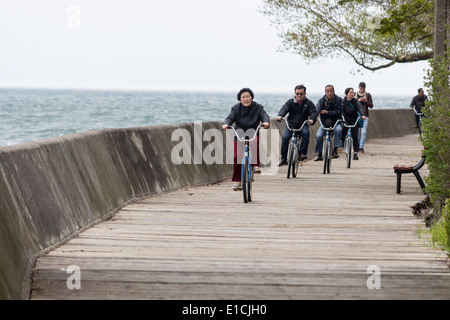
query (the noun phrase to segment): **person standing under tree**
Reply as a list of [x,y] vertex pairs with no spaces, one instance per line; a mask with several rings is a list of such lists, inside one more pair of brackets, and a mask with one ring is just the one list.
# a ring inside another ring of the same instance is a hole
[[364,127],[359,129],[359,134],[360,138],[359,139],[360,143],[359,150],[361,153],[365,153],[364,149],[364,145],[365,145],[368,126],[369,120],[369,107],[371,110],[374,106],[373,105],[373,100],[371,94],[366,91],[366,86],[365,82],[360,82],[359,87],[359,91],[356,93],[356,97],[355,97],[358,101],[363,107],[365,118],[364,123]]

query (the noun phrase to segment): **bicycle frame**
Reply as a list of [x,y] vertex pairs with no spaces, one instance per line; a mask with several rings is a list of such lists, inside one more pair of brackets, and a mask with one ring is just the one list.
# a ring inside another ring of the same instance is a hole
[[251,183],[253,180],[253,172],[252,168],[250,142],[254,141],[261,126],[260,124],[255,131],[254,135],[251,139],[247,136],[241,138],[236,130],[232,125],[227,127],[233,129],[237,140],[244,143],[245,147],[242,161],[241,172],[241,183],[243,184],[244,202],[252,201],[251,198]]
[[288,156],[288,160],[287,158],[288,164],[287,177],[289,180],[291,172],[292,169],[292,176],[295,178],[297,174],[298,150],[299,148],[299,140],[296,133],[301,131],[306,124],[307,124],[308,120],[304,121],[302,125],[299,129],[294,129],[290,127],[286,117],[281,118],[284,119],[286,124],[286,127],[292,132],[292,136],[289,143]]
[[419,128],[419,132],[421,140],[423,139],[422,132],[422,116],[425,115],[421,112],[418,112],[415,107],[414,105],[413,109],[415,113],[419,118],[419,122],[418,126]]
[[352,128],[356,127],[360,118],[362,118],[359,116],[356,120],[356,122],[352,125],[348,125],[346,124],[344,115],[342,115],[342,121],[343,125],[349,129],[345,141],[344,149],[347,156],[347,168],[350,168],[351,164],[352,148],[353,139],[351,134],[352,130]]
[[298,143],[298,139],[295,133],[298,132],[300,132],[303,128],[308,122],[308,120],[304,121],[302,125],[299,129],[294,129],[290,128],[289,124],[286,117],[281,118],[284,119],[287,127],[292,133],[291,141],[296,141],[294,142]]
[[337,120],[333,127],[324,127],[321,121],[320,116],[318,119],[320,124],[322,128],[322,129],[326,131],[326,141],[331,142],[331,138],[329,132],[334,130],[339,122],[341,122],[341,120]]
[[255,131],[254,135],[251,139],[247,136],[241,138],[236,130],[233,126],[229,126],[228,128],[233,130],[238,141],[243,142],[245,146],[244,153],[242,161],[241,180],[243,177],[243,172],[245,160],[248,160],[249,165],[251,168],[250,142],[254,141],[261,126],[261,124],[260,124]]
[[245,141],[245,143],[244,156],[242,160],[241,173],[241,181],[245,180],[244,179],[244,172],[245,162],[249,163],[248,164],[248,170],[245,171],[248,173],[248,178],[247,176],[248,181],[251,181],[253,179],[252,174],[252,169],[250,151],[249,141]]
[[342,119],[343,118],[342,122],[345,127],[349,128],[347,136],[348,139],[350,137],[351,139],[351,132],[352,128],[356,127],[356,124],[357,126],[359,119],[362,117],[358,117],[356,121],[353,125],[348,125],[346,124],[344,115],[342,115]]
[[330,173],[331,157],[331,136],[330,131],[333,131],[341,120],[337,120],[334,125],[333,127],[324,127],[321,121],[321,117],[318,118],[321,128],[326,131],[325,140],[322,151],[322,153],[324,157],[324,167],[323,174]]
[[415,107],[414,105],[413,109],[416,115],[418,115],[420,120],[421,120],[421,118],[424,114],[422,112],[418,112]]

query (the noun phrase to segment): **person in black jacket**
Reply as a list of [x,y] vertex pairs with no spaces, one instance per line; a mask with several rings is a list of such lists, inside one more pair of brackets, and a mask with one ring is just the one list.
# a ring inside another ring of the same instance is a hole
[[[364,120],[366,119],[363,106],[361,104],[355,97],[355,93],[353,88],[347,88],[345,91],[345,97],[343,100],[343,114],[345,121],[346,125],[353,125],[356,123],[358,116],[357,112],[359,112],[362,119]],[[351,131],[352,136],[353,140],[353,147],[354,151],[353,160],[358,160],[357,152],[359,152],[358,126],[355,126]],[[342,135],[343,142],[345,138],[349,129],[345,126],[343,126]]]
[[[288,100],[279,111],[277,121],[281,121],[283,117],[289,114],[288,121],[289,127],[293,129],[299,129],[306,120],[309,123],[303,127],[299,134],[301,138],[301,142],[299,150],[299,158],[303,160],[307,159],[307,151],[309,143],[309,135],[310,137],[309,125],[313,125],[316,121],[318,116],[314,103],[306,97],[306,87],[303,85],[297,85],[294,90],[295,94],[294,98]],[[293,133],[286,127],[282,138],[281,155],[281,159],[278,165],[281,166],[287,163],[287,155],[289,142]]]
[[[335,95],[335,91],[334,86],[328,84],[325,88],[325,95],[320,99],[316,105],[316,109],[319,113],[322,124],[326,127],[333,127],[337,121],[341,120],[342,112],[342,100],[339,96]],[[313,161],[322,161],[323,159],[322,155],[323,139],[325,135],[325,130],[320,127],[319,128],[316,135],[316,146],[315,148],[316,156]],[[341,146],[341,141],[342,127],[340,123],[336,125],[336,126],[333,132],[334,134],[334,150],[332,154],[333,159],[338,157],[337,149]]]
[[[263,106],[253,100],[254,98],[254,94],[250,88],[242,88],[237,95],[237,98],[240,102],[233,106],[229,114],[224,121],[223,129],[227,130],[229,126],[234,125],[236,129],[241,129],[245,132],[251,129],[256,130],[261,121],[265,129],[269,128],[270,124],[270,119]],[[241,190],[241,170],[242,164],[237,161],[238,152],[237,143],[238,142],[235,137],[234,144],[234,173],[231,181],[239,182],[232,188],[235,190]],[[259,154],[259,134],[256,140],[256,147],[254,143],[250,143],[251,148],[257,150],[257,157],[255,172],[260,172],[259,165],[260,165]]]
[[[416,112],[421,113],[422,111],[422,109],[425,105],[425,103],[428,99],[424,92],[423,88],[419,88],[418,91],[418,95],[414,96],[412,100],[410,106],[410,110],[412,111],[414,107],[416,111]],[[416,113],[415,115],[416,127],[414,128],[418,128],[420,119],[418,115]]]

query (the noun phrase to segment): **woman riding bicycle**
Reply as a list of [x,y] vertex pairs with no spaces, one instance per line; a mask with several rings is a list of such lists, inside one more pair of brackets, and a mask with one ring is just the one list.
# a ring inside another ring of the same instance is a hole
[[[262,105],[254,101],[254,95],[251,89],[247,88],[241,89],[237,95],[238,103],[232,107],[230,113],[224,121],[223,129],[227,130],[229,126],[234,125],[236,129],[240,129],[245,132],[251,129],[256,130],[261,121],[265,129],[269,128],[270,124],[270,118]],[[241,170],[242,164],[237,161],[238,154],[237,141],[235,137],[234,144],[234,171],[232,181],[239,182],[233,186],[233,190],[239,190],[241,187]],[[257,154],[256,167],[259,167],[260,163],[259,154],[259,133],[255,142],[257,143],[250,143],[252,148],[257,150]]]
[[[345,120],[345,124],[350,125],[354,125],[358,119],[358,111],[362,119],[365,120],[366,118],[364,113],[364,109],[360,102],[355,98],[355,93],[352,87],[345,90],[345,97],[343,100],[343,116]],[[357,152],[359,152],[359,146],[358,131],[357,126],[351,130],[351,136],[352,134],[354,153],[353,160],[358,160]],[[342,145],[349,129],[349,128],[343,125],[342,138]]]

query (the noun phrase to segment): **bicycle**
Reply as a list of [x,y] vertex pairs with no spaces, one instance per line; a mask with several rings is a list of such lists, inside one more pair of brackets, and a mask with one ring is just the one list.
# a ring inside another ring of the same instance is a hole
[[422,116],[425,115],[421,112],[418,112],[415,107],[414,105],[413,109],[415,113],[419,118],[418,126],[420,138],[421,142],[423,139],[422,122]]
[[252,202],[252,183],[254,180],[254,169],[252,165],[251,158],[250,142],[254,141],[260,128],[262,125],[260,124],[255,131],[253,138],[251,139],[247,136],[241,138],[236,130],[233,126],[228,126],[228,129],[233,129],[237,140],[244,143],[245,147],[242,161],[241,174],[241,184],[243,193],[243,197],[244,203]]
[[299,129],[294,129],[290,128],[287,119],[283,117],[282,119],[284,119],[286,123],[287,128],[292,132],[292,136],[290,141],[289,143],[287,159],[288,163],[287,177],[289,180],[290,176],[290,175],[292,171],[292,176],[294,179],[297,175],[298,169],[298,154],[300,146],[299,145],[299,139],[296,132],[300,132],[303,128],[305,124],[307,124],[308,120],[304,121],[302,125]]
[[322,154],[324,165],[323,174],[330,173],[330,168],[332,155],[331,148],[332,143],[331,142],[331,138],[333,135],[333,131],[341,120],[337,120],[333,127],[324,127],[321,121],[321,120],[320,116],[318,119],[323,130],[327,131],[326,132],[325,140],[323,145]]
[[353,128],[358,124],[358,120],[362,117],[358,117],[354,125],[348,125],[346,124],[344,115],[342,115],[343,121],[342,121],[344,126],[348,128],[349,128],[346,139],[345,138],[344,145],[344,149],[346,154],[347,160],[347,168],[351,168],[352,153],[353,143],[353,139],[351,134],[352,128]]

